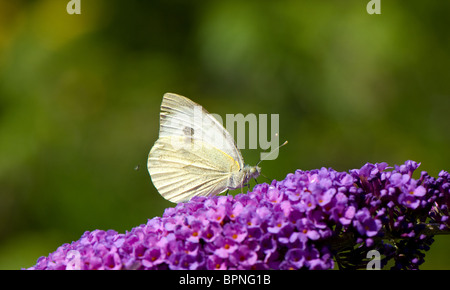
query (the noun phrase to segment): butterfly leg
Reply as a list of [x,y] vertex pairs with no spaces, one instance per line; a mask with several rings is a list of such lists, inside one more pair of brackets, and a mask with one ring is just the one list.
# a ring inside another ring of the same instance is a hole
[[250,189],[250,185],[249,182],[247,183],[242,185],[241,189],[241,193],[243,193],[243,189],[246,185],[249,192]]

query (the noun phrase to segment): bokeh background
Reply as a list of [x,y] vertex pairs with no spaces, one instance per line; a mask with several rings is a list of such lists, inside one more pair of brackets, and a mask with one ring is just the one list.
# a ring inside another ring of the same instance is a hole
[[[123,232],[162,214],[165,208],[173,206],[159,195],[151,183],[146,166],[148,152],[158,136],[159,108],[164,92],[174,92],[184,95],[203,105],[208,111],[220,114],[280,114],[280,141],[289,140],[276,160],[262,162],[263,173],[273,179],[281,179],[298,168],[306,170],[326,166],[341,171],[358,168],[367,162],[387,162],[392,165],[411,159],[422,163],[420,168],[435,176],[442,170],[450,170],[450,73],[450,1],[381,1],[381,15],[370,15],[365,11],[368,0],[348,1],[244,1],[240,0],[210,1],[165,0],[155,1],[81,0],[81,15],[69,15],[66,11],[67,0],[0,0],[0,269],[18,269],[34,265],[38,257],[53,251],[62,244],[77,240],[86,230],[111,229]],[[450,269],[450,236],[438,236],[426,258],[423,269]],[[256,164],[261,150],[242,150],[246,163]]]

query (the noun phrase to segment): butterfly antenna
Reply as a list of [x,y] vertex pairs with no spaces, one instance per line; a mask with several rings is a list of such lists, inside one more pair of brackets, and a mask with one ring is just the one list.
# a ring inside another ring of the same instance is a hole
[[268,177],[261,173],[260,175],[267,179],[270,183],[272,180]]
[[260,161],[255,165],[257,166],[263,161],[268,159],[270,155],[271,156],[275,151],[276,153],[278,149],[284,146],[288,143],[287,139],[284,143],[279,146],[265,157],[264,159],[260,159]]

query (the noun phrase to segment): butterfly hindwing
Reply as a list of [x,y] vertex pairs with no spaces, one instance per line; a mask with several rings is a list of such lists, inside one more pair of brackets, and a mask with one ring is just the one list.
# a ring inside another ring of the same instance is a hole
[[[199,140],[180,136],[172,136],[159,138],[150,152],[148,160],[148,167],[153,183],[163,197],[172,202],[179,202],[188,200],[196,195],[207,196],[220,193],[227,189],[228,181],[235,171],[239,171],[239,164],[228,155],[212,146]],[[185,146],[180,146],[186,142]]]

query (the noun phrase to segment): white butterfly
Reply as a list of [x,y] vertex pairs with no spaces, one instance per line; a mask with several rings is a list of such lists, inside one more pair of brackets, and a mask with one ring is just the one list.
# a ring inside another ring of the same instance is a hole
[[244,160],[231,135],[214,117],[198,104],[183,96],[170,93],[165,93],[161,106],[159,139],[155,143],[149,154],[148,161],[148,170],[154,185],[162,196],[169,201],[176,203],[190,200],[193,196],[209,196],[221,193],[228,189],[242,188],[251,178],[256,178],[260,175],[261,167],[244,165]]

